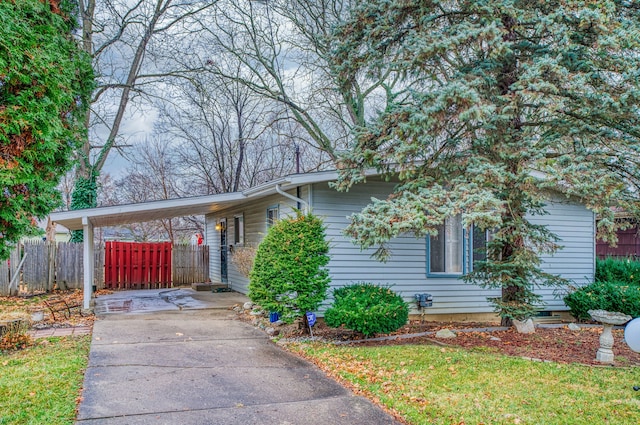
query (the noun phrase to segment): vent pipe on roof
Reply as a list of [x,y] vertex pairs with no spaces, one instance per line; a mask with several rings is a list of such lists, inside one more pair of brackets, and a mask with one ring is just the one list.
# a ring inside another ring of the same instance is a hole
[[300,198],[292,195],[282,190],[280,184],[277,184],[275,187],[277,193],[303,205],[302,211],[306,214],[308,213],[309,206],[307,202]]

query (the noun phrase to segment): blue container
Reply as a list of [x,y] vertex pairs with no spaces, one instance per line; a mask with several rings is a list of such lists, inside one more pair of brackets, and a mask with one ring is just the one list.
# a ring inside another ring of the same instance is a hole
[[279,320],[279,313],[275,312],[270,312],[269,317],[270,322],[273,323]]

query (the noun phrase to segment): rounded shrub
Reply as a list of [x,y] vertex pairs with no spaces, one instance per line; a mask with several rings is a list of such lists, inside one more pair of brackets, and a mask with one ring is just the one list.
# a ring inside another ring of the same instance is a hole
[[328,251],[329,245],[325,238],[325,229],[321,219],[311,214],[303,214],[298,212],[296,217],[285,218],[278,221],[269,229],[265,237],[258,247],[249,277],[249,298],[265,310],[278,313],[284,322],[289,323],[302,316],[308,311],[316,310],[325,299],[329,288],[330,278],[326,266],[329,261]]
[[603,310],[623,313],[635,317],[640,317],[640,287],[618,282],[596,282],[580,288],[568,294],[564,299],[565,304],[569,307],[573,316],[578,319],[590,319],[589,310]]
[[396,293],[389,288],[363,282],[340,288],[334,290],[333,295],[335,300],[333,304],[324,314],[324,322],[331,327],[339,327],[343,325],[347,328],[368,336],[393,332],[407,323],[409,311],[408,304]]
[[617,282],[640,286],[640,261],[637,261],[630,258],[616,258],[608,257],[604,259],[597,259],[596,262],[595,281],[606,282]]

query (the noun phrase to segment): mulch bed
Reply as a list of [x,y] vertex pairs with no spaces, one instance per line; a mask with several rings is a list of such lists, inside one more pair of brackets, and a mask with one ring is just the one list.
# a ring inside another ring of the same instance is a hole
[[[578,363],[588,365],[603,365],[594,359],[599,346],[599,338],[602,330],[602,326],[583,326],[580,330],[572,331],[565,324],[560,328],[537,327],[534,334],[520,334],[512,327],[507,330],[485,331],[462,331],[464,330],[495,327],[499,327],[498,323],[442,322],[427,322],[413,321],[408,324],[387,338],[381,339],[376,338],[367,340],[349,330],[328,328],[320,319],[313,329],[313,335],[324,340],[345,343],[352,341],[356,345],[375,346],[410,344],[435,344],[460,347],[471,350],[479,348],[485,351],[537,360],[564,363]],[[640,366],[640,353],[633,352],[624,341],[624,329],[614,329],[614,343],[615,367]],[[278,327],[280,337],[292,339],[309,336],[296,325]],[[458,335],[452,339],[436,338],[434,334],[414,337],[410,335],[427,332],[435,332],[441,329],[450,329]],[[241,320],[249,320],[254,319],[240,313]],[[262,320],[268,325],[268,321]]]

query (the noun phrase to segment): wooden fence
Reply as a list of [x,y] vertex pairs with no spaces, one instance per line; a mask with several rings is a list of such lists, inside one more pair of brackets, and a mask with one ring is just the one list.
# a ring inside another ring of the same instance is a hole
[[616,247],[610,247],[607,243],[597,239],[596,250],[598,258],[615,257],[622,257],[627,258],[631,257],[640,258],[640,239],[638,227],[636,226],[627,229],[617,231],[618,242]]
[[122,242],[118,241],[107,241],[105,245],[105,261],[104,265],[105,275],[105,287],[109,289],[146,289],[167,288],[172,286],[172,244],[168,242],[150,243]]
[[4,295],[5,296],[18,291],[10,291],[9,286],[15,274],[21,258],[21,247],[19,246],[12,251],[8,260],[2,261],[0,263],[0,296]]
[[192,245],[174,244],[172,254],[172,281],[174,286],[186,285],[191,283],[206,282],[209,280],[209,247],[205,245],[196,246]]
[[[0,261],[0,296],[10,295],[10,292],[33,293],[50,291],[55,288],[60,289],[83,289],[83,245],[79,243],[59,243],[55,244],[38,241],[21,243],[12,251],[10,259],[6,261]],[[175,245],[171,249],[173,253],[171,262],[169,266],[172,271],[169,286],[176,286],[209,281],[209,251],[208,246]],[[105,288],[105,246],[96,246],[94,258],[94,284],[98,289]],[[14,285],[14,291],[10,291],[9,285],[16,272],[17,267],[24,258],[24,262]]]

